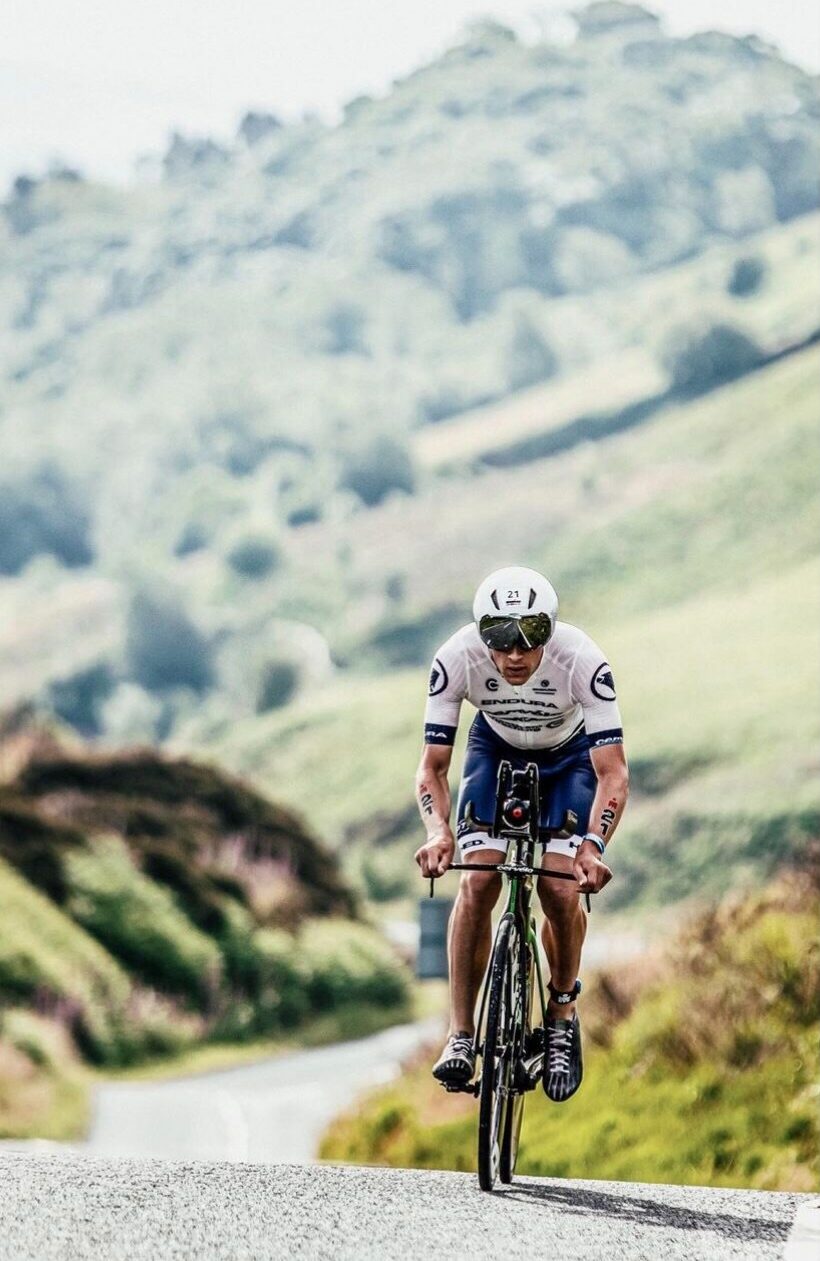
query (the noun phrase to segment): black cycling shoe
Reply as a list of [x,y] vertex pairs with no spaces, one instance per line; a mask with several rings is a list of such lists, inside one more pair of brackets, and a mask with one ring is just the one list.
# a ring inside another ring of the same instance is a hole
[[543,1086],[548,1098],[555,1102],[565,1102],[579,1089],[583,1075],[583,1067],[580,1023],[576,1012],[574,1019],[548,1018],[546,1022],[546,1046],[543,1070]]
[[467,1084],[472,1078],[475,1071],[475,1054],[472,1035],[466,1032],[459,1032],[449,1037],[439,1058],[432,1069],[433,1076],[439,1081],[446,1084]]

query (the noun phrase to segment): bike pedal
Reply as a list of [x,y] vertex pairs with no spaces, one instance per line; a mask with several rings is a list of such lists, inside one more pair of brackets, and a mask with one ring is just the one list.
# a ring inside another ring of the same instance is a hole
[[443,1082],[438,1083],[449,1093],[466,1093],[477,1097],[479,1093],[480,1087],[478,1082],[468,1082],[461,1084]]

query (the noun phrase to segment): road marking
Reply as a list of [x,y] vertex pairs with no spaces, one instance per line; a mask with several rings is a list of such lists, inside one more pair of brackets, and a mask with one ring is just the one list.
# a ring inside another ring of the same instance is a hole
[[813,1200],[801,1205],[794,1219],[783,1256],[783,1261],[817,1261],[820,1256],[820,1200]]
[[249,1130],[243,1111],[235,1096],[225,1089],[221,1089],[216,1092],[216,1105],[222,1119],[226,1133],[226,1160],[234,1162],[247,1160],[249,1152]]

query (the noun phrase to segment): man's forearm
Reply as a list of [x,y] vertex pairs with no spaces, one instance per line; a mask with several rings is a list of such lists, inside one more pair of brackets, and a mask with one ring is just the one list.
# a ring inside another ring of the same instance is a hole
[[607,844],[612,838],[625,808],[628,792],[628,781],[621,776],[612,775],[599,779],[598,784],[589,819],[588,831],[598,836]]
[[451,828],[449,823],[451,804],[449,785],[447,775],[426,771],[419,774],[416,781],[416,799],[428,839],[431,839],[442,832],[449,833]]

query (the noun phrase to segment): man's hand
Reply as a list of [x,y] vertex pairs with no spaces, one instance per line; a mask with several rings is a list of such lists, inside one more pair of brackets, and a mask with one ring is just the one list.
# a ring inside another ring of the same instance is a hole
[[574,861],[573,874],[578,881],[581,893],[594,893],[602,890],[612,878],[613,873],[601,859],[598,849],[592,842],[583,842],[579,848]]
[[442,833],[433,837],[416,851],[415,860],[421,868],[421,872],[424,877],[435,877],[443,875],[452,863],[455,851],[455,841],[452,833]]

